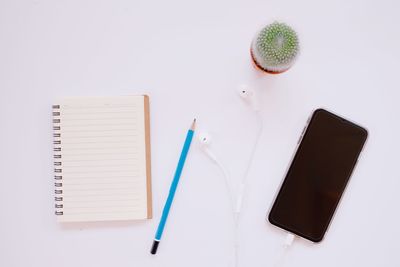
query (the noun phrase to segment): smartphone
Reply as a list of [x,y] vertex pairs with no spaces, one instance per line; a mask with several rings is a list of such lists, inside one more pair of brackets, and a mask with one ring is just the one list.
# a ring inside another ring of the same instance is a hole
[[313,112],[299,140],[296,152],[268,216],[268,220],[274,225],[311,241],[320,242],[325,234],[344,191],[366,141],[368,134],[366,129],[324,109],[318,109]]

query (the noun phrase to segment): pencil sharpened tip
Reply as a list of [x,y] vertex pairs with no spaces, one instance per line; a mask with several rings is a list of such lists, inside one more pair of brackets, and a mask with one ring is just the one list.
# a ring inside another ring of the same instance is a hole
[[196,124],[196,118],[195,118],[192,123],[191,128],[190,126],[190,130],[194,131]]

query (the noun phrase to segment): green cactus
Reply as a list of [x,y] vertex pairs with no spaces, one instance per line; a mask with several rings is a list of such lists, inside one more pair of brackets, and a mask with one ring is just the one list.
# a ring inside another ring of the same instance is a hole
[[275,22],[268,25],[261,30],[256,36],[252,44],[251,51],[253,59],[258,67],[268,72],[277,73],[283,72],[290,68],[294,63],[299,52],[299,44],[298,37],[295,31],[285,23]]

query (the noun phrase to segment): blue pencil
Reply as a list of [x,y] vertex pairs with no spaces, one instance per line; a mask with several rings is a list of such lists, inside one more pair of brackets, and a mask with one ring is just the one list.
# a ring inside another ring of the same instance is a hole
[[163,232],[169,213],[174,197],[180,178],[185,162],[192,140],[194,133],[196,120],[195,118],[193,122],[187,133],[186,139],[181,153],[175,173],[173,180],[171,184],[170,189],[162,214],[157,230],[153,243],[151,250],[151,254],[156,254]]

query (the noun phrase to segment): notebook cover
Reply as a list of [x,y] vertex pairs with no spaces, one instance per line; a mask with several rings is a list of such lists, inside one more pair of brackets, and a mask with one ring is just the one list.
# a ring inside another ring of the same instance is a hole
[[[145,165],[146,171],[146,197],[147,211],[146,218],[151,219],[153,214],[152,203],[152,195],[151,172],[151,152],[150,129],[150,118],[149,95],[142,95],[144,103],[144,123],[145,153],[146,167]],[[53,105],[53,116],[59,116],[60,112],[57,110],[61,107],[58,105]],[[61,121],[57,118],[53,118],[53,123],[58,123]],[[60,138],[60,134],[55,132],[54,137],[56,138]],[[56,215],[63,215],[62,211],[56,211]],[[60,130],[58,126],[54,126],[53,130]],[[62,208],[62,205],[59,205],[56,203],[56,208]],[[57,170],[57,166],[54,171],[56,172],[55,177],[58,177]],[[59,144],[60,141],[56,140],[55,139],[54,144]],[[57,193],[57,188],[57,184],[62,184],[56,181],[56,195]],[[60,198],[62,202],[62,197],[58,197],[56,196],[56,201]],[[55,147],[54,151],[61,151],[56,149]],[[58,165],[61,166],[61,163]]]

